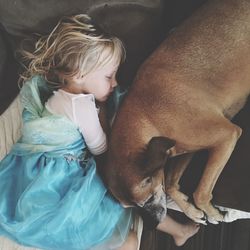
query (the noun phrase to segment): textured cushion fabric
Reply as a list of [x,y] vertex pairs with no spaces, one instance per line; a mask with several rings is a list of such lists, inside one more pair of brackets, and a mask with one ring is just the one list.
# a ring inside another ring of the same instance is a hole
[[21,115],[22,109],[19,94],[10,105],[0,117],[0,161],[3,159],[10,150],[13,144],[20,138],[22,126],[22,120]]
[[1,87],[3,83],[2,82],[4,71],[5,64],[7,59],[7,51],[5,41],[4,43],[3,31],[4,30],[0,29],[0,59],[1,57],[0,64],[0,87]]
[[9,104],[14,98],[18,92],[17,79],[17,64],[13,56],[13,51],[12,51],[8,42],[7,34],[6,33],[0,25],[0,114],[7,108]]
[[[111,18],[109,17],[112,22],[117,22],[118,19],[124,19],[123,23],[119,23],[119,29],[121,30],[128,25],[127,19],[136,26],[136,18],[138,21],[138,17],[134,17],[135,12],[140,16],[140,20],[143,20],[148,14],[152,16],[161,10],[162,4],[160,0],[153,1],[147,0],[129,0],[125,1],[119,0],[112,1],[94,0],[90,1],[82,0],[62,0],[64,1],[52,0],[43,1],[35,0],[21,0],[17,1],[13,0],[0,0],[0,21],[3,25],[9,34],[22,36],[24,34],[32,32],[47,33],[49,28],[53,27],[61,16],[66,15],[70,15],[80,13],[87,13],[91,15],[91,13],[99,11],[108,14]],[[130,17],[130,19],[126,18]]]

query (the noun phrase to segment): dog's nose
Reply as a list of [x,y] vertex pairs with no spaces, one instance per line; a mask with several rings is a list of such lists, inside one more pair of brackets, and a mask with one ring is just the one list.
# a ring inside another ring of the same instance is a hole
[[157,195],[153,195],[147,200],[142,208],[147,211],[150,215],[155,220],[160,222],[166,215],[167,208],[166,205],[166,195],[164,194],[162,194],[160,200],[159,197]]
[[155,195],[151,195],[153,196],[149,197],[149,199],[146,199],[148,200],[144,203],[143,207],[149,205],[147,204],[152,204],[153,203],[155,199]]

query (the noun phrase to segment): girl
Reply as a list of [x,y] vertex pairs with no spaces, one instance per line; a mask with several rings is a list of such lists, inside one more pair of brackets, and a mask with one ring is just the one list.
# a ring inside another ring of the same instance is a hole
[[69,18],[63,18],[48,36],[40,37],[36,44],[33,52],[23,51],[25,56],[30,62],[24,76],[26,80],[21,90],[21,98],[23,106],[23,129],[21,138],[13,147],[11,151],[0,163],[0,233],[24,245],[50,250],[119,249],[133,250],[137,248],[137,238],[130,230],[133,217],[131,210],[122,208],[119,204],[112,199],[96,172],[96,164],[94,158],[90,155],[101,155],[107,150],[107,140],[97,114],[102,111],[96,106],[95,101],[104,103],[117,84],[115,78],[118,67],[124,56],[124,49],[119,39],[100,32],[91,22],[90,18],[85,15],[77,15]]

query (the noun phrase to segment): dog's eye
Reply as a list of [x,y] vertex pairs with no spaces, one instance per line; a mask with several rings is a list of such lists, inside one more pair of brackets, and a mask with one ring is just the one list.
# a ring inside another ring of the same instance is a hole
[[142,181],[141,186],[142,188],[152,183],[152,177],[148,177],[146,178]]

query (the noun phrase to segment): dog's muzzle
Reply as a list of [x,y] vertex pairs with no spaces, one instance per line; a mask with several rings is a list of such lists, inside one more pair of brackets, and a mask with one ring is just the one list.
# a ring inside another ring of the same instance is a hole
[[166,215],[167,207],[166,199],[166,195],[165,192],[161,192],[160,194],[158,193],[153,194],[145,203],[141,208],[147,211],[148,213],[154,220],[159,222],[163,220],[163,219]]

